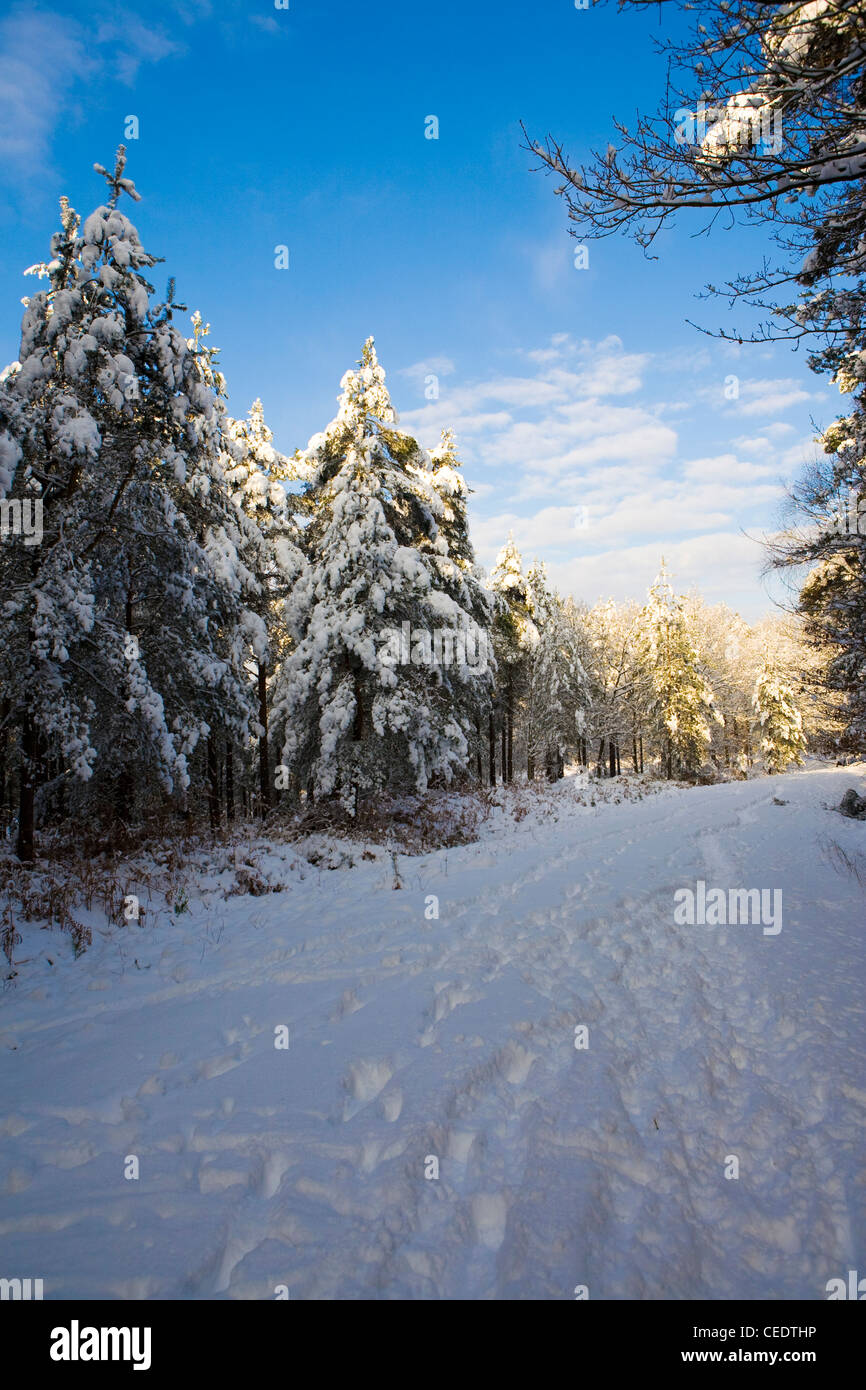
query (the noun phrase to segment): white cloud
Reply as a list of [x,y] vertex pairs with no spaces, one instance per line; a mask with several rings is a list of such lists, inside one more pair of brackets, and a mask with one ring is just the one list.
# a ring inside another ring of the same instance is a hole
[[777,460],[780,470],[790,473],[800,471],[804,465],[824,455],[813,434],[801,438],[779,454]]
[[[775,466],[770,464],[759,464],[739,458],[734,454],[729,453],[723,455],[701,458],[689,461],[684,464],[684,472],[688,478],[725,485],[733,481],[746,483],[753,482],[758,479],[774,476],[777,471]],[[744,449],[750,444],[767,445],[767,440],[751,441],[740,441]]]
[[533,369],[523,374],[505,375],[443,390],[437,401],[402,414],[402,423],[431,448],[445,426],[454,429],[466,460],[495,468],[513,464],[520,469],[520,486],[532,492],[556,487],[556,482],[600,461],[659,460],[673,457],[677,442],[675,432],[644,407],[616,405],[610,399],[638,391],[649,355],[625,353],[618,338],[610,337],[597,344],[576,340],[559,333],[542,352],[520,354]]
[[79,25],[61,15],[20,8],[7,15],[0,23],[0,155],[7,163],[41,165],[68,89],[78,76],[87,79],[98,65],[86,48]]
[[671,536],[651,544],[625,545],[594,555],[584,555],[550,563],[548,569],[552,580],[563,593],[574,593],[591,603],[608,597],[642,599],[659,569],[663,555],[679,592],[697,588],[709,602],[726,602],[756,617],[768,605],[760,600],[760,577],[765,560],[764,548],[758,542],[734,530],[721,530],[696,538],[679,539]]
[[452,375],[455,369],[455,364],[450,358],[443,356],[436,356],[414,363],[407,367],[398,369],[397,375],[404,376],[418,385],[424,385],[424,378],[432,374],[441,377]]
[[804,390],[800,384],[792,380],[747,380],[740,383],[740,393],[737,403],[738,413],[747,416],[778,414],[793,405],[800,404],[813,398],[812,394]]
[[44,173],[55,128],[74,102],[76,88],[91,84],[105,72],[124,83],[132,83],[142,63],[158,61],[180,49],[149,19],[145,22],[127,11],[121,24],[92,12],[87,27],[62,13],[19,5],[0,20],[0,156],[28,179]]
[[135,80],[139,69],[143,63],[159,61],[180,51],[180,47],[149,21],[145,22],[127,12],[121,22],[107,21],[97,26],[96,43],[108,51],[101,56],[107,58],[109,49],[112,69],[123,83],[130,84]]
[[[809,441],[785,444],[796,435],[786,422],[769,423],[754,435],[731,440],[744,406],[765,412],[775,402],[807,398],[809,393],[788,379],[740,381],[741,401],[723,403],[720,388],[698,384],[690,408],[699,405],[693,419],[671,420],[687,402],[653,401],[643,381],[650,367],[669,373],[686,369],[670,355],[659,363],[650,354],[631,352],[613,335],[595,344],[560,333],[543,348],[520,352],[521,370],[444,388],[439,400],[403,415],[403,424],[429,445],[437,441],[442,427],[452,427],[471,475],[485,479],[470,502],[471,530],[479,562],[490,568],[510,530],[527,561],[536,555],[547,561],[552,579],[562,591],[592,601],[601,596],[642,598],[665,554],[681,591],[696,586],[709,598],[758,612],[767,606],[759,584],[765,552],[754,538],[781,503],[786,464],[802,457]],[[705,402],[731,407],[707,413]],[[684,430],[691,445],[687,453],[679,437]]]
[[580,504],[546,507],[531,516],[522,516],[512,510],[473,522],[472,532],[474,545],[482,563],[492,564],[510,531],[514,532],[515,540],[525,559],[537,554],[542,558],[549,558],[552,550],[574,549],[578,542],[577,532],[581,529],[582,514]]
[[748,453],[759,454],[765,454],[775,452],[775,447],[769,438],[764,435],[751,437],[743,436],[736,438],[733,442],[738,449]]
[[574,265],[574,249],[577,243],[568,235],[567,231],[559,231],[547,242],[531,244],[525,248],[532,270],[533,277],[538,288],[549,293],[564,283],[569,275],[579,274]]

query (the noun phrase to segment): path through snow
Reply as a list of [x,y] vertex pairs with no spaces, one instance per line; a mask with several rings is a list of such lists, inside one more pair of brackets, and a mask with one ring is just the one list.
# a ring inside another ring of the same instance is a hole
[[[210,896],[169,927],[115,930],[75,962],[56,936],[30,931],[27,954],[42,956],[0,1002],[0,1274],[45,1278],[46,1297],[269,1298],[284,1284],[295,1298],[567,1298],[582,1284],[593,1298],[824,1298],[826,1280],[865,1266],[862,1157],[866,1102],[864,1071],[864,919],[862,889],[830,863],[829,842],[862,854],[866,827],[829,811],[864,768],[827,770],[657,795],[628,805],[577,806],[574,783],[563,784],[557,823],[528,821],[470,846],[400,862],[401,892],[385,860],[345,870],[300,872],[288,845],[270,851],[287,891],[258,898]],[[701,879],[711,886],[783,889],[783,928],[674,926],[673,893]],[[123,1178],[127,1154],[140,1161],[138,1181]],[[289,1026],[289,1050],[274,1048],[274,1029]],[[424,918],[427,895],[439,896],[439,920]],[[574,1048],[577,1025],[589,1027],[589,1048]],[[724,1177],[728,1155],[739,1158],[739,1180]],[[439,1159],[439,1180],[424,1178],[427,1158]]]

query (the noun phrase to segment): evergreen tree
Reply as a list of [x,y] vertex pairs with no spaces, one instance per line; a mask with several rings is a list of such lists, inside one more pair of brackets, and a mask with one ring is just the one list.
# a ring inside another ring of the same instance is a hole
[[271,804],[273,787],[269,738],[269,700],[268,679],[273,663],[286,659],[291,644],[283,618],[285,602],[304,569],[305,561],[301,550],[302,536],[297,520],[298,500],[286,484],[295,482],[301,477],[295,462],[274,449],[272,432],[265,423],[262,402],[257,399],[251,406],[246,420],[227,419],[227,457],[226,480],[231,498],[256,524],[257,552],[254,558],[259,589],[256,601],[251,605],[261,620],[261,626],[254,632],[250,655],[256,683],[258,723],[258,793],[260,808],[264,815]]
[[802,716],[795,703],[794,693],[781,677],[768,655],[765,655],[756,683],[752,700],[764,763],[768,773],[784,772],[790,763],[802,764],[802,753],[806,746]]
[[752,764],[752,710],[751,701],[759,659],[760,648],[753,631],[740,615],[724,604],[710,606],[694,596],[686,604],[688,627],[699,635],[702,663],[714,695],[714,705],[720,719],[711,726],[711,757],[716,764],[746,773]]
[[483,780],[483,749],[490,742],[487,727],[491,714],[496,663],[491,632],[493,605],[481,568],[477,565],[469,533],[467,507],[469,492],[457,454],[452,430],[443,430],[439,445],[427,455],[423,450],[418,466],[419,486],[429,495],[437,529],[434,541],[421,537],[421,549],[430,553],[438,574],[438,584],[470,618],[476,633],[475,643],[479,651],[484,650],[486,670],[475,681],[452,684],[452,698],[460,706],[465,725],[469,729],[470,755],[477,767],[479,780]]
[[[775,549],[775,562],[779,567],[809,568],[800,590],[798,608],[814,648],[828,653],[826,672],[829,688],[839,694],[844,745],[857,752],[866,745],[866,397],[850,366],[837,378],[842,389],[857,390],[853,414],[837,421],[823,436],[825,459],[813,467],[793,495],[803,524],[783,537]],[[866,353],[860,353],[859,371],[866,374]]]
[[430,452],[431,484],[442,503],[437,516],[439,532],[447,546],[448,555],[464,574],[474,576],[476,568],[474,552],[469,535],[467,508],[469,492],[456,451],[453,431],[443,429],[439,445]]
[[474,703],[473,689],[489,680],[471,614],[449,593],[439,562],[448,555],[437,547],[436,509],[415,440],[400,431],[371,338],[366,341],[358,368],[344,375],[338,415],[325,431],[311,440],[305,458],[310,478],[307,502],[310,517],[304,536],[308,567],[285,608],[296,644],[280,669],[274,715],[284,733],[283,759],[298,783],[317,796],[339,795],[344,807],[354,812],[359,797],[383,787],[425,789],[433,777],[447,781],[466,767],[471,727],[466,711]]
[[526,574],[534,623],[540,638],[530,658],[525,706],[527,765],[528,778],[532,780],[538,767],[543,766],[550,781],[563,777],[566,758],[570,757],[577,747],[588,699],[588,680],[579,654],[577,629],[569,620],[563,601],[549,586],[544,564],[535,560]]
[[492,627],[494,647],[500,677],[497,699],[497,711],[502,744],[501,759],[502,781],[513,781],[514,733],[521,705],[525,699],[531,657],[541,639],[534,621],[531,586],[523,572],[523,560],[511,533],[508,540],[500,552],[490,576],[489,587],[498,600]]
[[649,716],[654,725],[664,773],[668,777],[693,775],[701,764],[711,741],[709,719],[718,717],[713,706],[713,695],[701,671],[699,656],[688,627],[683,601],[675,595],[662,560],[662,569],[650,589],[643,616],[643,644],[649,679]]
[[33,857],[34,800],[39,786],[65,792],[73,780],[97,780],[117,812],[126,817],[135,788],[158,787],[183,798],[190,783],[190,760],[200,738],[218,721],[242,735],[250,708],[242,667],[248,615],[243,598],[255,582],[238,561],[239,516],[226,500],[220,461],[220,409],[205,362],[175,326],[172,284],[165,303],[153,305],[146,273],[157,263],[117,205],[122,192],[137,200],[121,146],[113,174],[95,166],[108,182],[111,197],[83,222],[62,199],[62,220],[47,265],[32,267],[49,285],[26,302],[19,359],[0,387],[0,431],[7,497],[39,501],[43,519],[42,544],[29,547],[13,536],[0,548],[0,581],[7,600],[0,615],[0,683],[19,733],[20,791],[18,853],[24,861]]

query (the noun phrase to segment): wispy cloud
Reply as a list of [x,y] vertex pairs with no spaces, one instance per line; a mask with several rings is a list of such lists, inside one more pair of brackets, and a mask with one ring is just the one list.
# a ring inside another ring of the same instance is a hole
[[798,405],[817,397],[814,393],[806,392],[798,382],[788,379],[775,380],[747,380],[740,383],[740,389],[738,409],[740,414],[748,417],[760,415],[770,416],[778,414],[794,405]]
[[142,64],[156,62],[180,51],[180,46],[150,19],[146,20],[126,11],[122,22],[97,8],[87,27],[65,13],[19,5],[0,20],[0,157],[20,181],[36,178],[50,165],[51,143],[55,130],[76,100],[77,92],[107,76],[126,84],[133,83]]
[[[142,64],[159,61],[182,51],[182,46],[150,22],[145,22],[131,14],[126,14],[121,22],[108,20],[98,25],[96,33],[96,43],[102,49],[111,51],[113,68],[122,83],[131,84],[135,79]],[[106,54],[101,52],[100,57],[104,58]]]
[[682,421],[699,440],[706,429],[708,387],[701,379],[708,362],[699,361],[687,378],[692,399],[671,404],[653,397],[654,379],[669,387],[669,374],[685,375],[688,364],[628,351],[617,336],[593,342],[558,334],[543,346],[516,353],[522,369],[476,381],[447,383],[437,400],[402,415],[403,424],[429,446],[445,425],[455,429],[471,486],[481,482],[472,503],[472,533],[480,562],[489,567],[510,530],[526,558],[541,555],[562,590],[591,600],[604,595],[641,597],[657,570],[662,552],[676,569],[679,587],[700,586],[711,597],[753,604],[764,557],[757,535],[783,496],[782,474],[802,453],[803,441],[791,446],[792,426],[770,421],[756,435],[730,438],[743,414],[785,409],[809,395],[787,380],[747,380],[741,383],[746,411],[728,412],[721,391],[713,402],[712,452],[687,454],[671,418],[694,413],[701,423]]
[[620,404],[616,399],[639,391],[650,356],[625,352],[619,338],[610,337],[596,344],[557,334],[547,348],[519,354],[526,365],[525,373],[499,376],[443,389],[436,401],[402,414],[403,425],[416,432],[424,445],[433,445],[444,427],[454,428],[467,460],[482,467],[515,466],[519,471],[517,490],[527,496],[553,492],[574,479],[577,472],[599,462],[666,459],[676,451],[676,432],[643,407]]
[[420,389],[424,386],[426,378],[432,375],[442,378],[452,375],[455,370],[455,365],[452,359],[445,356],[436,356],[416,362],[406,367],[399,369],[397,374],[408,379]]
[[652,543],[611,548],[598,555],[578,555],[549,565],[550,576],[562,592],[578,594],[589,602],[609,597],[642,599],[658,570],[662,553],[673,576],[679,592],[697,588],[709,602],[727,602],[736,608],[753,611],[764,557],[762,548],[756,540],[734,529],[724,529],[696,537],[682,538],[670,534]]
[[88,50],[79,25],[62,15],[19,7],[0,21],[0,157],[7,164],[35,173],[46,159],[51,138],[68,93],[76,81],[92,77],[99,64]]
[[767,434],[770,427],[771,418],[806,402],[823,400],[823,393],[806,391],[800,382],[790,378],[772,379],[760,379],[719,372],[715,381],[698,385],[695,393],[697,401],[729,416],[750,417],[764,416],[768,424],[760,426],[762,433]]

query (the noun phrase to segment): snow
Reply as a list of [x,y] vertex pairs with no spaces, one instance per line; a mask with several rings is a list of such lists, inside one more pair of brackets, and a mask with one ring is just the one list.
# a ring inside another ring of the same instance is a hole
[[0,495],[5,495],[11,485],[16,469],[21,457],[21,451],[20,447],[7,430],[3,429],[0,433]]
[[[693,789],[631,783],[566,777],[518,819],[503,792],[479,842],[414,858],[332,840],[219,847],[189,863],[189,911],[148,904],[144,925],[94,930],[94,945],[75,960],[69,938],[23,924],[16,983],[6,987],[2,1023],[0,1232],[6,1269],[44,1277],[46,1297],[270,1299],[282,1283],[294,1298],[568,1298],[584,1283],[591,1298],[824,1299],[826,1282],[863,1262],[863,1185],[857,1174],[865,1121],[862,889],[833,864],[863,852],[864,826],[832,811],[851,784],[862,791],[866,768],[810,768],[799,773]],[[783,889],[783,930],[772,937],[758,926],[675,927],[674,893],[701,880],[715,886]],[[139,1180],[123,1178],[128,1155],[140,1159]],[[238,891],[232,857],[256,892]],[[732,1155],[739,1159],[739,1179],[723,1176]]]

